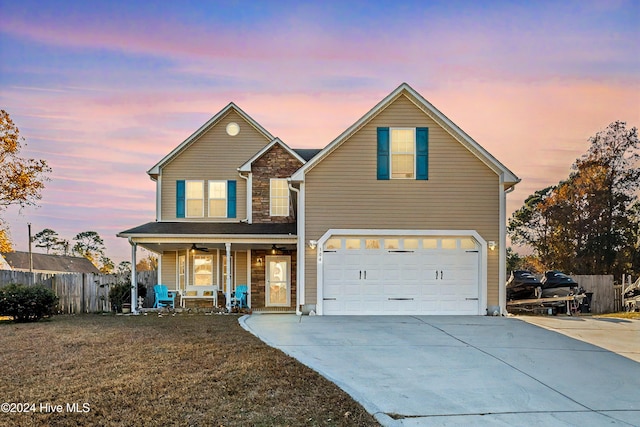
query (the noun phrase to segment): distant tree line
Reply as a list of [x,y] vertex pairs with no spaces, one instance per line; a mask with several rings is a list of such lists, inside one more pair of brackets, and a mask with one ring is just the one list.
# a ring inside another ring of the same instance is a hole
[[509,221],[508,230],[512,243],[533,249],[533,256],[521,258],[513,251],[508,252],[507,260],[510,268],[525,268],[535,270],[552,269],[574,274],[613,274],[617,277],[624,273],[640,275],[640,202],[637,194],[640,189],[640,147],[637,128],[627,129],[625,122],[616,121],[589,139],[590,145],[588,151],[573,164],[568,178],[555,185],[536,191],[525,200],[524,205],[513,214]]
[[[105,255],[106,248],[103,240],[97,232],[93,231],[87,231],[81,232],[74,236],[72,245],[68,239],[61,238],[54,230],[47,228],[33,235],[33,241],[36,247],[45,249],[47,254],[68,255],[83,257],[88,259],[103,273],[108,274],[116,272],[119,273],[127,273],[131,271],[131,263],[128,261],[122,261],[116,266],[112,260]],[[157,257],[148,252],[146,257],[140,260],[137,264],[137,271],[157,270]]]

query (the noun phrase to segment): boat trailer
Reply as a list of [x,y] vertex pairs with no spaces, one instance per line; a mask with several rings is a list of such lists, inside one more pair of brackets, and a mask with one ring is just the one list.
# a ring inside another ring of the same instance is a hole
[[507,301],[507,311],[511,313],[516,311],[519,312],[526,312],[538,314],[545,314],[556,315],[560,312],[566,311],[567,316],[577,315],[584,300],[588,296],[584,293],[566,296],[515,300]]

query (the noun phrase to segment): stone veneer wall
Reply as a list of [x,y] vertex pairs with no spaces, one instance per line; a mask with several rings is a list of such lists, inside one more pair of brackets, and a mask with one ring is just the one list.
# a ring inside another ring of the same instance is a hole
[[252,208],[253,212],[252,219],[253,223],[290,223],[295,222],[294,216],[270,216],[270,178],[288,178],[298,169],[302,166],[302,163],[283,148],[280,144],[276,144],[261,157],[253,163],[252,168],[253,178],[252,187]]

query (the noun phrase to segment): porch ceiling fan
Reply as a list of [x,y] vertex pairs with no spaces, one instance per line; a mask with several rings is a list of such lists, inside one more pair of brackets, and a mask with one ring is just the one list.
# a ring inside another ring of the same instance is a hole
[[191,251],[193,252],[198,251],[205,252],[209,252],[209,249],[205,247],[198,247],[194,242],[191,247]]
[[271,250],[271,254],[275,254],[284,252],[287,249],[284,247],[279,247],[275,244],[273,244]]

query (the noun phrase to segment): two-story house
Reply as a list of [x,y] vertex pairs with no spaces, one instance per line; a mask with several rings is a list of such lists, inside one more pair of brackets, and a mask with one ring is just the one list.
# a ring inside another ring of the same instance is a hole
[[159,281],[180,293],[188,305],[222,290],[228,302],[236,286],[248,285],[248,302],[252,310],[310,312],[321,314],[492,314],[505,312],[505,289],[506,194],[520,181],[517,177],[406,83],[401,85],[322,150],[294,149],[273,136],[232,102],[147,172],[157,185],[156,220],[118,234],[131,242],[134,266],[137,244],[159,254]]

